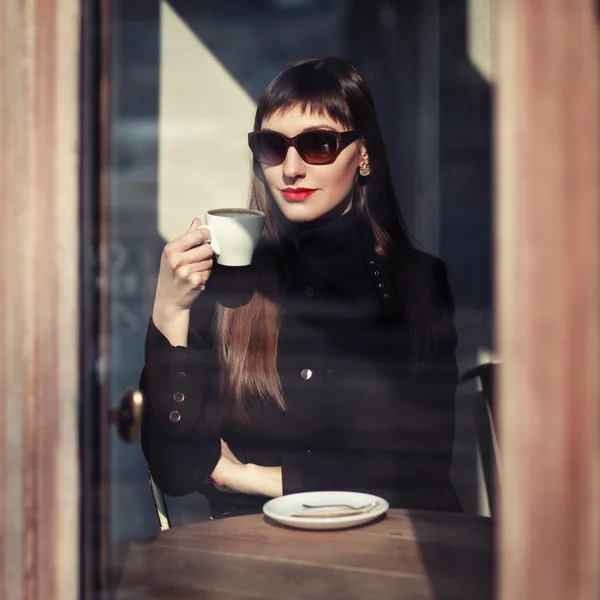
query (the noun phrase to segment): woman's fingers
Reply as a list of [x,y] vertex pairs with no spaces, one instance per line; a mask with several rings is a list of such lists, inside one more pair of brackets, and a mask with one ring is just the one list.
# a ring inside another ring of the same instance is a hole
[[205,271],[199,271],[193,273],[189,275],[186,279],[193,288],[197,288],[204,289],[205,286],[210,274]]
[[221,492],[228,493],[234,493],[238,490],[225,486],[219,485],[215,483],[213,483],[213,487],[219,491]]
[[211,274],[212,260],[201,263],[197,263],[189,265],[185,265],[175,270],[176,278],[182,282],[186,282],[193,288],[203,288],[210,277]]
[[209,239],[209,230],[199,228],[201,224],[200,219],[194,218],[188,231],[181,237],[167,244],[163,250],[155,300],[155,313],[160,321],[160,313],[173,313],[173,307],[187,310],[204,289],[212,271],[214,253],[212,247],[204,242]]
[[175,253],[171,255],[170,263],[175,271],[186,265],[191,265],[201,263],[204,265],[211,265],[207,268],[212,268],[212,264],[214,253],[209,244],[203,244],[205,245],[195,247],[184,252]]
[[193,273],[206,271],[210,273],[213,267],[213,259],[209,259],[200,262],[196,262],[188,263],[182,260],[175,266],[173,270],[180,278],[184,279],[188,277]]
[[210,245],[205,243],[211,238],[208,229],[196,227],[184,234],[179,238],[168,243],[164,248],[163,253],[170,262],[179,254],[197,247],[203,247],[206,254],[205,259],[214,254],[213,250]]
[[201,225],[198,220],[198,224],[180,237],[170,242],[167,245],[173,252],[184,252],[196,246],[198,246],[210,240],[210,231],[205,227]]
[[239,464],[243,464],[241,462],[235,455],[231,450],[226,442],[222,439],[221,440],[221,450],[222,456],[223,456],[228,459],[235,463]]
[[[204,243],[200,245],[196,244],[191,246],[187,249],[183,251],[180,243],[182,238],[169,243],[165,247],[163,251],[163,259],[170,267],[173,272],[177,272],[186,265],[190,265],[198,263],[206,263],[207,268],[212,268],[212,259],[214,252],[210,245]],[[190,244],[186,243],[183,247],[187,247]],[[190,235],[196,232],[190,232]]]

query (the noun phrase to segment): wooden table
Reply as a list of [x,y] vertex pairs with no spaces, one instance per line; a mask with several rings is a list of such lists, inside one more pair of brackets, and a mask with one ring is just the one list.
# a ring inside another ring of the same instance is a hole
[[252,515],[198,523],[161,532],[152,542],[131,545],[128,550],[121,579],[116,596],[117,600],[149,599],[206,600],[274,599],[333,600],[484,600],[493,598],[492,520],[482,517],[394,509],[377,522],[353,529],[325,532],[295,530],[280,526],[262,515]]

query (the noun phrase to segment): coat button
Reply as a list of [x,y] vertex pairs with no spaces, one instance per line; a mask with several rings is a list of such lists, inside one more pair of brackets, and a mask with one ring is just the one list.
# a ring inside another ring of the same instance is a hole
[[186,373],[181,371],[176,373],[176,377],[180,379],[185,379],[186,377]]
[[176,392],[173,397],[174,401],[179,403],[183,402],[185,400],[185,396],[184,394],[180,392]]
[[306,380],[310,379],[312,377],[313,373],[310,369],[306,369],[306,368],[301,371],[301,377]]
[[368,263],[372,266],[375,265],[375,261],[372,260]]
[[169,416],[169,419],[173,422],[179,422],[181,418],[181,414],[177,411],[172,411]]
[[379,283],[378,286],[380,289],[384,288],[384,284],[383,283]]
[[377,269],[374,273],[374,277],[375,275],[376,277],[380,275],[380,273]]
[[314,296],[314,289],[310,286],[306,286],[303,292],[306,297],[310,298]]

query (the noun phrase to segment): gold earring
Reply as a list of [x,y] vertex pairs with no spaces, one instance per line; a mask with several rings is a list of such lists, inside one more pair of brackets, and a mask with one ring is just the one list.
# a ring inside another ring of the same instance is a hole
[[366,177],[370,174],[371,171],[370,166],[368,162],[365,162],[360,165],[359,172],[361,176]]

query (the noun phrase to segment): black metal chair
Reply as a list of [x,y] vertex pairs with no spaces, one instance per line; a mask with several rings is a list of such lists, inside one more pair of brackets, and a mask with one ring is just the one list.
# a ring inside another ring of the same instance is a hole
[[482,402],[473,404],[473,414],[478,440],[484,479],[491,516],[495,515],[496,499],[501,492],[501,458],[495,422],[494,384],[497,371],[501,366],[497,363],[484,363],[466,371],[460,378],[461,384],[475,379],[479,379]]
[[149,483],[155,508],[157,515],[160,530],[163,531],[171,528],[171,524],[164,495],[153,479],[152,474],[148,472]]

